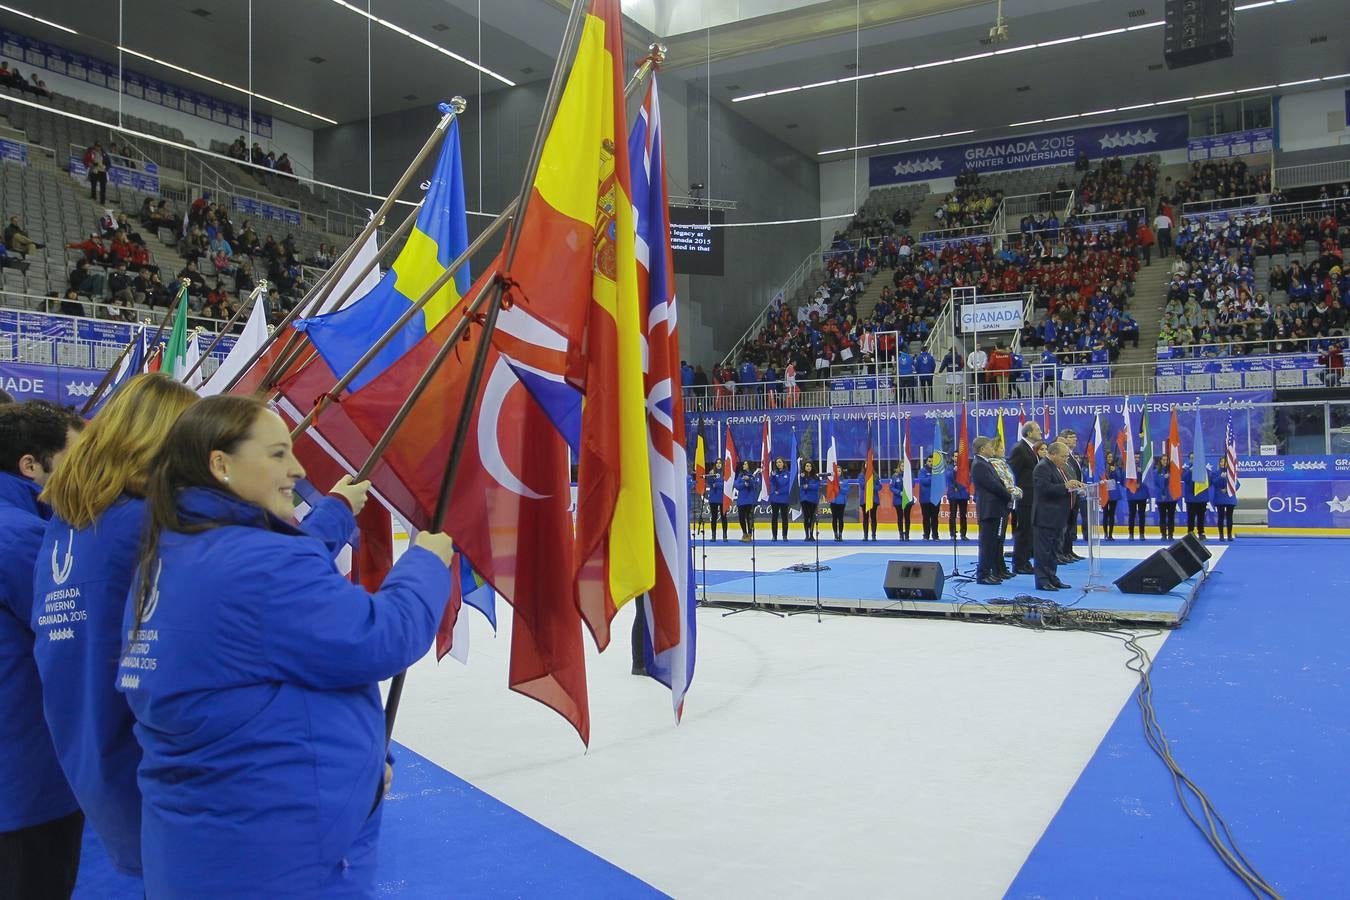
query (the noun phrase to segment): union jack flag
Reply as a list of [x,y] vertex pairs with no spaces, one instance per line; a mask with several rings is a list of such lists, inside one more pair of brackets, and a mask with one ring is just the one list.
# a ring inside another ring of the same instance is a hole
[[648,354],[644,378],[647,401],[648,444],[655,512],[656,584],[642,599],[645,615],[644,654],[647,673],[670,688],[677,721],[682,714],[684,697],[693,678],[695,663],[695,604],[693,562],[689,550],[686,434],[682,399],[673,258],[670,246],[668,208],[657,83],[653,76],[629,140],[640,295],[648,314],[644,328]]

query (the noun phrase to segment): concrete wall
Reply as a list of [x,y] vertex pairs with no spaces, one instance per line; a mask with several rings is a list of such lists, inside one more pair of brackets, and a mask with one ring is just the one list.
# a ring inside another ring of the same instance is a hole
[[1350,145],[1350,132],[1346,120],[1347,88],[1341,87],[1277,97],[1278,145],[1280,151],[1291,152]]

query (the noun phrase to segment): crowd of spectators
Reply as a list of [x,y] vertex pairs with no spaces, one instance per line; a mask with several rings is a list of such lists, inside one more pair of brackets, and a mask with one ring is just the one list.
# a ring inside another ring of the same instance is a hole
[[[226,152],[228,156],[238,161],[248,163],[271,170],[280,176],[295,179],[294,171],[288,153],[284,152],[278,157],[275,150],[265,150],[255,141],[250,149],[244,136],[240,136],[231,144]],[[261,173],[266,178],[268,173]]]
[[41,97],[52,97],[52,92],[35,72],[26,80],[17,67],[11,68],[7,61],[0,61],[0,85],[12,88]]
[[1242,158],[1230,160],[1199,162],[1192,162],[1189,178],[1173,184],[1169,179],[1164,185],[1164,194],[1176,205],[1207,200],[1226,200],[1242,198],[1254,198],[1263,199],[1272,193],[1269,169],[1252,170]]
[[[1322,191],[1327,204],[1316,213],[1277,222],[1268,210],[1216,215],[1182,224],[1176,236],[1177,251],[1159,335],[1159,346],[1173,356],[1217,357],[1222,355],[1323,350],[1344,333],[1347,319],[1346,299],[1350,284],[1344,270],[1342,244],[1350,243],[1350,188],[1343,187],[1336,197]],[[1265,286],[1257,283],[1256,264],[1259,257],[1270,257],[1271,267]],[[1306,252],[1317,254],[1307,263],[1289,257]],[[1276,264],[1274,257],[1283,255],[1287,265]]]
[[978,173],[971,171],[956,175],[955,190],[947,195],[934,213],[939,230],[966,227],[975,227],[990,224],[1003,198],[1003,191],[991,190],[981,186]]
[[1139,158],[1127,169],[1121,157],[1110,157],[1102,160],[1097,167],[1083,173],[1077,185],[1076,212],[1086,214],[1151,208],[1158,192],[1158,167],[1148,158]]

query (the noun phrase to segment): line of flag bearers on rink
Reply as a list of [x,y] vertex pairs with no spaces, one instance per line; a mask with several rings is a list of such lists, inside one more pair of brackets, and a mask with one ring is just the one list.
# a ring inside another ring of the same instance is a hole
[[[844,466],[836,461],[833,435],[827,438],[826,474],[817,473],[813,461],[797,459],[794,432],[792,459],[778,457],[765,466],[772,441],[769,420],[762,425],[761,463],[740,459],[728,425],[721,457],[706,471],[702,425],[697,431],[690,491],[706,501],[712,540],[728,541],[728,511],[736,506],[742,543],[755,541],[756,507],[767,502],[771,509],[771,540],[788,541],[791,499],[798,496],[803,540],[815,541],[820,503],[828,504],[833,541],[844,541],[844,518],[849,492],[856,490],[864,541],[877,541],[877,512],[889,491],[900,541],[910,541],[912,508],[920,506],[923,541],[940,541],[941,501],[948,503],[947,540],[968,540],[969,505],[973,495],[979,532],[978,582],[992,585],[1017,575],[1035,575],[1037,589],[1050,591],[1069,587],[1058,578],[1057,567],[1084,559],[1073,548],[1079,529],[1087,540],[1088,489],[1097,492],[1102,539],[1113,543],[1123,501],[1130,540],[1146,540],[1149,501],[1156,501],[1159,538],[1175,540],[1178,505],[1184,506],[1187,533],[1207,540],[1207,507],[1214,506],[1218,539],[1231,541],[1238,486],[1236,449],[1231,415],[1227,422],[1224,450],[1216,465],[1193,463],[1206,457],[1200,418],[1196,412],[1193,449],[1182,463],[1176,409],[1172,409],[1169,432],[1162,438],[1162,453],[1155,456],[1146,411],[1141,422],[1141,452],[1135,453],[1133,432],[1124,427],[1117,435],[1115,450],[1106,448],[1099,416],[1084,454],[1077,455],[1078,435],[1066,428],[1048,440],[1038,422],[1022,420],[1011,452],[1004,445],[1001,420],[996,436],[977,436],[966,450],[966,428],[963,420],[952,455],[934,452],[913,471],[907,422],[903,438],[904,456],[887,481],[878,476],[869,433],[866,456],[853,478],[844,478]],[[1011,570],[1005,562],[1004,546],[1008,530],[1014,534]],[[942,444],[939,422],[935,443]]]

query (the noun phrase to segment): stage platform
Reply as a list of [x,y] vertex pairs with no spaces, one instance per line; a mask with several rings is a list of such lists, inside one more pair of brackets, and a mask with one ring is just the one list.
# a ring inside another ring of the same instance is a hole
[[[1056,606],[1102,613],[1103,618],[1143,626],[1175,627],[1185,620],[1209,573],[1217,567],[1227,547],[1214,544],[1208,569],[1164,595],[1123,594],[1112,582],[1163,544],[1159,542],[1104,547],[1099,577],[1089,578],[1087,560],[1059,567],[1059,577],[1073,589],[1038,593],[1032,575],[1018,576],[998,586],[977,585],[972,578],[977,560],[973,542],[959,543],[954,566],[966,578],[952,578],[953,556],[950,546],[882,541],[821,545],[820,562],[830,568],[819,573],[820,606],[830,610],[894,616],[1029,617]],[[756,602],[781,609],[811,608],[816,604],[817,573],[790,569],[793,564],[813,564],[816,558],[811,544],[758,544],[755,549],[756,575],[752,575],[749,545],[719,544],[708,547],[706,601],[741,606]],[[883,581],[889,559],[925,560],[940,563],[947,576],[940,601],[896,600],[885,597]],[[702,588],[703,570],[695,573]]]

